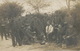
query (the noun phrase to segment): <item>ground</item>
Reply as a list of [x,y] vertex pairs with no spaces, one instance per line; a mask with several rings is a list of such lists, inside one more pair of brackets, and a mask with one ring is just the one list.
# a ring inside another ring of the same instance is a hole
[[[57,51],[55,50],[60,51],[61,50],[62,51],[63,49],[64,48],[61,48],[57,46],[53,43],[44,45],[41,45],[37,43],[38,44],[26,45],[13,47],[11,44],[11,39],[7,40],[1,40],[0,38],[0,51]],[[72,51],[71,50],[73,51],[74,47],[73,49],[64,49],[64,50]],[[80,48],[77,49],[80,50]]]

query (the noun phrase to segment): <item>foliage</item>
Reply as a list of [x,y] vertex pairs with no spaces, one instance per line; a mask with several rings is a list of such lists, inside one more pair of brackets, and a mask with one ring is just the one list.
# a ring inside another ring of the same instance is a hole
[[24,11],[23,8],[19,3],[15,2],[4,2],[4,3],[0,5],[0,17],[9,18],[10,19],[11,18],[20,16],[23,12]]
[[74,19],[74,24],[73,24],[77,31],[80,32],[80,27],[79,29],[80,25],[80,3],[77,3],[74,7],[71,13],[71,14]]
[[66,20],[64,19],[68,16],[66,11],[64,10],[59,10],[55,11],[54,15],[53,13],[51,20],[52,18],[55,24],[57,24],[55,23],[60,24]]

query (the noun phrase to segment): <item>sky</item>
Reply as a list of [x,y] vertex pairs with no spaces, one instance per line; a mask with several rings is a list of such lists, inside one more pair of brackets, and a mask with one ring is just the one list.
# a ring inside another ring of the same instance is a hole
[[[41,12],[46,13],[47,13],[53,12],[59,9],[67,7],[66,6],[66,0],[45,0],[48,1],[52,4],[48,7],[46,9],[45,7],[42,11],[41,9]],[[27,5],[28,4],[24,1],[26,0],[8,0],[11,1],[15,1],[20,3],[24,5],[23,6],[27,13],[28,12],[32,12],[33,11],[31,7]],[[6,0],[0,0],[0,3],[4,3],[2,2]]]

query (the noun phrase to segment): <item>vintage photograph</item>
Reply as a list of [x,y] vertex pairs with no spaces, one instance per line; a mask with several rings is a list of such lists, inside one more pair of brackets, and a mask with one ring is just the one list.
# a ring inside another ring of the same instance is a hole
[[0,0],[0,51],[80,51],[80,0]]

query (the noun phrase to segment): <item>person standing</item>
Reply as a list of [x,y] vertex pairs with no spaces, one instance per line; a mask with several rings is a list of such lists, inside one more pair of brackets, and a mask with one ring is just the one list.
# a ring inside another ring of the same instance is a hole
[[46,31],[47,36],[47,40],[50,41],[52,37],[53,36],[51,36],[54,28],[53,27],[49,22],[47,22]]

